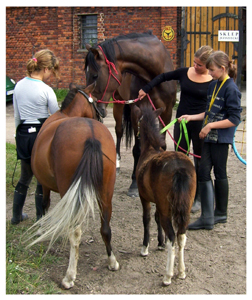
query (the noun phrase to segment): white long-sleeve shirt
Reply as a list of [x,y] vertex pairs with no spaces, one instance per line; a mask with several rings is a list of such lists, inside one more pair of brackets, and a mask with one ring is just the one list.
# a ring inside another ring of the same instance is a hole
[[29,77],[25,77],[16,84],[14,91],[13,99],[14,111],[15,124],[16,128],[21,122],[21,120],[25,120],[24,124],[35,124],[39,123],[38,119],[48,118],[49,115],[48,108],[51,114],[55,113],[59,108],[56,96],[52,88],[50,87],[41,80],[33,79]]

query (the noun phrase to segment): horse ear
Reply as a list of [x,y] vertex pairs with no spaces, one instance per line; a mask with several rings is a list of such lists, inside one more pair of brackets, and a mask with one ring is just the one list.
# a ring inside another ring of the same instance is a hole
[[156,118],[161,115],[161,114],[164,110],[164,108],[162,107],[159,108],[154,111],[155,118]]
[[92,94],[92,93],[94,90],[96,85],[96,81],[86,87],[84,90],[84,92],[88,94]]
[[92,48],[93,47],[89,44],[85,44],[85,46],[87,50],[92,52],[94,55],[95,59],[101,59],[101,54],[98,49]]
[[94,48],[90,48],[90,50],[93,54],[96,60],[101,60],[102,58],[100,57],[102,57],[101,53],[102,54],[99,50]]

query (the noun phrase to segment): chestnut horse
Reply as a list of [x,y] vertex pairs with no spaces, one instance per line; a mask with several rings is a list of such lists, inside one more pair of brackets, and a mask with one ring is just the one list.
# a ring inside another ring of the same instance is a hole
[[[93,47],[86,45],[88,52],[85,62],[86,81],[88,85],[94,82],[97,83],[93,93],[94,97],[107,103],[115,91],[121,96],[121,99],[128,100],[124,98],[119,88],[121,84],[123,87],[123,78],[126,73],[132,74],[132,80],[124,85],[126,90],[130,91],[130,96],[132,100],[138,97],[138,91],[148,82],[161,73],[174,70],[172,61],[168,52],[160,40],[149,32],[147,33],[135,33],[119,36],[105,41]],[[172,109],[176,100],[176,83],[172,81],[162,83],[156,87],[150,92],[150,96],[156,108],[164,107],[161,117],[166,125],[170,122],[172,114]],[[135,138],[135,144],[133,148],[134,164],[132,176],[132,182],[128,194],[133,197],[138,195],[135,173],[136,166],[140,153],[139,144]],[[133,114],[130,114],[133,126],[136,118]],[[102,111],[105,111],[106,105],[100,103]],[[146,97],[140,102],[147,102],[150,100]],[[165,141],[165,132],[162,137]],[[134,127],[135,134],[137,129]],[[120,128],[120,124],[116,127]]]
[[142,256],[148,256],[149,238],[149,234],[151,202],[156,204],[155,220],[158,226],[158,247],[162,249],[164,242],[164,238],[162,232],[162,227],[168,239],[166,245],[168,249],[168,255],[166,271],[163,281],[164,285],[170,285],[173,274],[175,254],[175,243],[176,237],[179,248],[179,262],[178,266],[179,272],[179,278],[185,279],[184,250],[186,239],[186,229],[189,223],[191,207],[193,203],[196,189],[196,174],[194,166],[191,160],[183,152],[169,151],[165,151],[162,149],[164,141],[161,138],[160,132],[156,125],[156,117],[160,115],[162,107],[154,112],[150,107],[141,107],[141,111],[137,106],[132,106],[139,118],[141,153],[136,170],[136,177],[141,201],[143,209],[143,217],[144,233],[143,246],[141,252]]
[[31,163],[34,174],[43,187],[44,208],[48,210],[50,191],[58,192],[62,198],[59,203],[41,219],[32,226],[28,240],[35,236],[38,228],[42,235],[32,242],[29,246],[41,241],[50,240],[49,249],[59,236],[70,239],[70,256],[68,269],[62,283],[63,287],[67,289],[73,287],[76,276],[78,255],[82,229],[87,224],[90,212],[94,216],[94,210],[98,206],[101,222],[101,234],[105,244],[108,256],[108,266],[110,270],[118,270],[119,265],[112,251],[111,244],[111,231],[109,223],[111,218],[112,208],[112,199],[116,175],[116,153],[114,141],[108,129],[100,122],[90,118],[97,118],[96,105],[88,95],[92,90],[90,86],[83,91],[77,89],[70,91],[63,103],[61,109],[49,117],[43,125],[36,139],[32,152]]

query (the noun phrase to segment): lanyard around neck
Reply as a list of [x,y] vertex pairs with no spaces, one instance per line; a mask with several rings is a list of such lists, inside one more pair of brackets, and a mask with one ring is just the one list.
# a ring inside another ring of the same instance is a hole
[[[215,93],[217,85],[217,83],[216,83],[211,99],[209,107],[208,112],[210,111],[215,100],[217,96],[217,95],[222,87],[226,81],[228,78],[229,80],[229,76],[227,75],[222,82],[219,88],[216,93]],[[207,114],[205,121],[205,124],[207,124],[208,116]]]

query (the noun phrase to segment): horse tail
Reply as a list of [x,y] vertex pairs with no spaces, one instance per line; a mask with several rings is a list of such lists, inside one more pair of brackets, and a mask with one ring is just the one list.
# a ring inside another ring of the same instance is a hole
[[71,232],[73,232],[79,226],[87,226],[90,213],[91,213],[94,219],[95,206],[99,206],[98,204],[100,200],[100,193],[103,181],[103,155],[100,142],[93,138],[88,138],[85,143],[83,155],[77,168],[73,176],[71,185],[63,197],[53,209],[41,219],[32,226],[28,231],[32,229],[31,233],[26,241],[27,241],[33,238],[38,234],[37,229],[39,226],[39,232],[43,233],[34,241],[27,246],[29,247],[41,241],[50,240],[47,252],[57,239],[60,236],[66,240]]
[[172,188],[172,215],[174,224],[176,228],[180,231],[180,229],[185,230],[189,222],[190,216],[190,205],[191,200],[190,198],[191,182],[191,178],[188,174],[187,170],[184,168],[180,168],[182,169],[177,170],[174,175],[173,177]]
[[130,105],[126,105],[124,106],[123,115],[123,126],[125,134],[126,140],[125,139],[126,145],[127,150],[131,145],[133,134],[133,129],[131,119],[131,110]]

